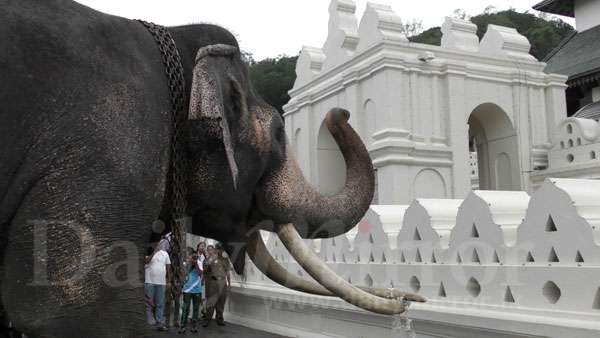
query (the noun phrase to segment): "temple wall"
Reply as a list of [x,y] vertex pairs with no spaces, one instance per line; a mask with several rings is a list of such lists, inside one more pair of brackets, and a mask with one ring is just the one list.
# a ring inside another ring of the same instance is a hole
[[576,27],[579,32],[582,32],[598,25],[599,22],[598,17],[600,14],[600,4],[598,1],[590,0],[579,0],[575,2],[575,7]]

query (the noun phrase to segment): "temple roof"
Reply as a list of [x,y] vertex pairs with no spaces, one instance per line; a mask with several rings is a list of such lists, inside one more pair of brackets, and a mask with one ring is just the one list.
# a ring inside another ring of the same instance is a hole
[[592,103],[585,106],[573,115],[573,117],[577,118],[581,118],[592,119],[598,121],[600,120],[600,101],[599,101]]
[[589,82],[600,80],[600,25],[591,29],[579,33],[575,32],[567,38],[545,58],[544,62],[547,62],[546,73],[556,73],[569,76],[568,83],[569,86],[575,86]]
[[574,10],[574,4],[575,0],[545,0],[533,6],[533,9],[544,12],[554,14],[572,17],[575,15]]

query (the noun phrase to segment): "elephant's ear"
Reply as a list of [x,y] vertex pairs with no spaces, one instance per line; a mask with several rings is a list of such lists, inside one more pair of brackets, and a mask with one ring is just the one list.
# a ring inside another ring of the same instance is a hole
[[[197,53],[194,70],[190,101],[189,120],[215,119],[219,121],[220,131],[235,189],[237,189],[238,173],[238,168],[235,158],[235,151],[229,123],[226,112],[226,100],[234,99],[239,102],[230,102],[230,106],[239,108],[247,111],[246,96],[241,87],[240,82],[236,79],[234,63],[234,58],[239,57],[239,49],[233,46],[220,44],[203,47]],[[242,114],[247,113],[243,110]]]

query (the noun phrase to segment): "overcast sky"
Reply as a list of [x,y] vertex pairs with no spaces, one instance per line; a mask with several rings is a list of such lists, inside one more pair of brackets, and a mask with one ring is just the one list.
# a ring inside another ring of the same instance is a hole
[[[75,0],[81,3],[104,12],[133,19],[138,18],[164,25],[178,25],[202,22],[217,23],[233,31],[239,39],[242,49],[252,53],[257,60],[282,54],[296,55],[303,45],[321,47],[327,35],[328,9],[330,0],[153,0]],[[403,20],[417,19],[422,21],[424,28],[442,25],[445,16],[449,16],[458,8],[464,9],[468,14],[475,15],[481,13],[489,4],[500,10],[513,7],[520,11],[530,10],[540,0],[370,0],[374,2],[390,5]],[[368,0],[354,0],[357,4],[357,14],[359,22]]]

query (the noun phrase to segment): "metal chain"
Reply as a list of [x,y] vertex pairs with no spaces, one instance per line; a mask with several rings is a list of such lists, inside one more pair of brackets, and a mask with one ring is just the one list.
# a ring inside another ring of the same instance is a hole
[[172,110],[171,114],[173,129],[171,144],[171,169],[172,175],[171,194],[172,202],[171,206],[172,228],[171,254],[173,271],[171,292],[174,299],[179,296],[185,275],[183,263],[185,255],[185,237],[186,229],[185,220],[187,208],[186,169],[187,164],[182,151],[182,125],[187,119],[185,108],[185,86],[184,73],[180,55],[171,34],[165,27],[144,21],[137,20],[143,24],[155,39],[162,56],[169,87]]

